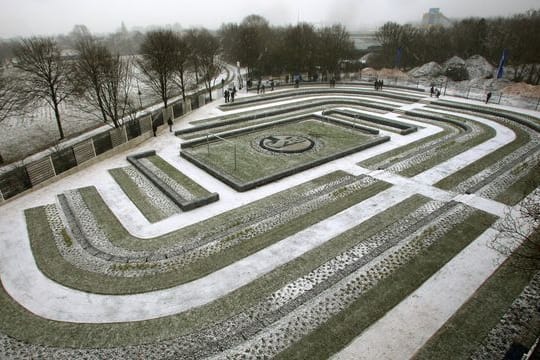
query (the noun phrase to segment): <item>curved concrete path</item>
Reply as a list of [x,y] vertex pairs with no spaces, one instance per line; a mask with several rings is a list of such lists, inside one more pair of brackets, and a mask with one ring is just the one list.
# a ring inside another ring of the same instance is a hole
[[[498,130],[496,137],[412,179],[408,179],[380,171],[370,171],[354,165],[359,161],[403,144],[439,131],[436,126],[426,126],[417,133],[405,136],[392,135],[393,141],[243,194],[236,193],[178,157],[178,139],[164,132],[130,153],[156,148],[158,154],[190,175],[209,190],[219,192],[222,200],[204,208],[172,217],[156,224],[149,224],[135,208],[106,172],[108,168],[124,166],[126,153],[120,154],[53,184],[0,207],[2,214],[0,221],[0,269],[2,283],[12,297],[35,314],[51,319],[78,322],[111,322],[143,320],[176,313],[213,300],[228,293],[338,234],[415,193],[419,193],[441,200],[467,200],[468,205],[477,206],[474,198],[458,196],[430,186],[443,174],[447,174],[451,166],[463,166],[513,140],[515,135],[507,129],[487,120],[481,120]],[[107,203],[132,234],[143,237],[153,237],[211,216],[282,190],[340,168],[355,174],[367,173],[395,184],[407,184],[407,186],[394,187],[339,214],[208,276],[187,284],[165,290],[143,294],[120,296],[108,296],[85,293],[64,287],[44,277],[37,268],[32,256],[27,237],[23,209],[54,202],[55,195],[71,188],[93,185],[97,187]],[[500,215],[505,207],[495,202],[483,201],[479,207]],[[194,118],[196,112],[181,120],[182,124]],[[474,282],[486,278],[482,273],[474,276]],[[422,104],[418,103],[407,108],[421,108]],[[66,308],[66,301],[71,305]]]

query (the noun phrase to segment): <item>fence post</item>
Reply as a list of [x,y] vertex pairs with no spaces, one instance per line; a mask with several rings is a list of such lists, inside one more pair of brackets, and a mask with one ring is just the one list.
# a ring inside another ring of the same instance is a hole
[[498,104],[502,103],[501,102],[502,96],[502,91],[499,95]]
[[466,97],[468,99],[469,98],[470,88],[469,86]]
[[538,109],[540,105],[540,98],[538,98],[537,104],[535,110],[539,110]]

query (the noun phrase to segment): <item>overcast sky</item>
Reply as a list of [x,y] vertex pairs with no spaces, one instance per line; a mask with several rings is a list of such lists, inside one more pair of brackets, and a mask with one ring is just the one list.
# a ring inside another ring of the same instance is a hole
[[422,14],[432,7],[438,7],[447,17],[454,18],[473,16],[480,17],[507,16],[534,8],[540,8],[540,1],[534,0],[364,0],[188,0],[0,0],[0,37],[6,38],[15,36],[48,35],[67,33],[77,24],[84,24],[94,33],[115,32],[123,21],[129,30],[135,26],[162,25],[179,23],[182,27],[203,26],[210,29],[217,29],[223,22],[239,22],[247,15],[258,14],[267,18],[272,25],[283,25],[295,23],[299,20],[317,24],[328,24],[340,23],[352,30],[359,28],[375,28],[387,21],[404,22],[420,21]]

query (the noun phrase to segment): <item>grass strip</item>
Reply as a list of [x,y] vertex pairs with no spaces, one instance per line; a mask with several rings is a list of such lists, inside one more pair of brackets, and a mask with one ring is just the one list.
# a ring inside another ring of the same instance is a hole
[[[501,266],[475,293],[437,332],[415,355],[415,359],[468,359],[478,348],[486,336],[498,323],[512,303],[520,294],[534,276],[537,270],[525,269],[519,265],[524,261],[522,256],[514,254],[509,257]],[[540,234],[537,230],[536,237],[540,239]]]
[[[436,125],[443,127],[444,130],[435,134],[429,136],[392,150],[373,157],[369,158],[358,163],[358,165],[363,167],[370,168],[388,159],[392,159],[389,161],[396,162],[402,160],[405,158],[403,154],[409,151],[418,147],[446,136],[452,132],[452,126],[448,124],[442,123]],[[417,118],[407,117],[406,118],[417,121],[421,121]]]
[[496,197],[495,200],[503,203],[509,205],[515,205],[539,186],[540,186],[540,166],[537,164],[524,175],[520,177],[520,178]]
[[405,169],[399,172],[400,175],[408,177],[412,177],[437,165],[490,139],[496,136],[496,131],[492,128],[480,123],[476,124],[484,130],[475,137],[464,142],[452,141],[440,145],[432,150],[435,152],[435,156],[431,157],[426,161],[421,162]]
[[495,216],[476,210],[472,215],[456,226],[442,238],[419,254],[415,258],[381,281],[373,288],[368,291],[345,310],[337,314],[324,324],[278,355],[276,359],[326,359],[343,348],[372,324],[378,320],[426,281],[437,271],[488,228],[496,220]]
[[[180,314],[149,320],[125,323],[83,324],[54,321],[42,318],[31,313],[15,302],[6,293],[3,287],[0,288],[0,327],[2,332],[17,339],[27,342],[59,347],[109,347],[148,343],[173,338],[205,328],[215,322],[229,318],[261,300],[287,284],[306,274],[356,244],[374,235],[409,213],[426,203],[429,199],[419,195],[415,195],[359,224],[353,230],[332,239],[318,247],[260,277],[254,281],[213,302]],[[56,254],[52,254],[51,262],[56,262]],[[29,211],[40,211],[36,208]]]
[[185,266],[171,266],[170,271],[142,277],[114,277],[82,270],[63,259],[56,246],[44,212],[43,208],[30,209],[26,211],[29,235],[33,253],[39,268],[49,278],[65,286],[84,291],[103,294],[128,294],[146,292],[167,288],[195,280],[220,269],[256,252],[320,221],[370,197],[390,187],[389,183],[377,182],[370,186],[352,194],[344,199],[338,199],[321,208],[272,229],[249,241],[245,241],[208,256],[200,258]]
[[176,244],[183,239],[190,239],[198,236],[202,233],[208,233],[213,234],[211,230],[226,227],[226,229],[239,225],[238,220],[247,214],[258,213],[264,213],[266,209],[273,208],[277,204],[290,202],[296,193],[301,193],[349,175],[342,171],[336,171],[312,180],[248,204],[239,208],[233,209],[211,218],[182,228],[152,239],[141,239],[131,235],[122,225],[107,205],[94,187],[81,188],[79,191],[85,203],[92,212],[95,218],[107,235],[110,242],[119,247],[132,250],[152,250]]
[[193,180],[187,176],[171,165],[162,158],[156,155],[146,158],[173,180],[182,186],[197,198],[205,197],[210,195],[210,192],[208,191]]
[[434,185],[437,187],[446,190],[450,190],[462,182],[497,162],[497,161],[510,154],[529,142],[530,138],[529,134],[511,123],[504,123],[503,125],[513,130],[516,135],[516,139],[500,148],[496,150],[447,177],[441,180]]
[[152,204],[147,197],[126,173],[122,168],[109,169],[109,172],[114,179],[128,197],[147,219],[148,221],[152,223],[160,221],[168,217],[162,210],[152,205]]

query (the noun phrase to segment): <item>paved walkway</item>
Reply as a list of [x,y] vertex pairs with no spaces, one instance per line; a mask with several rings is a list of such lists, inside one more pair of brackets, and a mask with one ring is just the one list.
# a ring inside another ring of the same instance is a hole
[[[44,318],[77,322],[110,322],[144,320],[184,311],[208,302],[226,294],[302,254],[415,193],[446,201],[453,199],[498,215],[504,214],[505,206],[490,200],[443,191],[432,186],[439,179],[513,140],[515,136],[513,132],[488,120],[476,119],[496,129],[495,137],[413,178],[406,178],[384,171],[373,171],[359,167],[356,163],[364,159],[440,131],[439,127],[424,124],[418,132],[405,136],[391,134],[392,141],[253,190],[246,193],[237,193],[178,156],[180,141],[165,129],[161,130],[158,137],[149,140],[135,150],[116,155],[53,184],[0,207],[0,270],[2,283],[11,296],[29,310]],[[283,190],[338,169],[344,170],[356,175],[365,174],[398,185],[315,225],[201,279],[169,289],[149,293],[123,296],[109,296],[86,293],[61,286],[42,275],[34,262],[28,240],[23,209],[55,202],[55,196],[69,189],[94,185],[126,228],[134,235],[146,238],[153,237],[207,218]],[[468,298],[496,267],[501,259],[487,249],[484,243],[494,230],[489,230],[421,287],[367,331],[339,356],[345,358],[351,353],[379,354],[371,358],[391,358],[404,345],[411,354]],[[155,148],[158,154],[209,190],[220,194],[220,201],[193,211],[173,216],[158,223],[149,224],[109,175],[107,169],[128,165],[125,159],[127,154]],[[218,114],[217,101],[178,120],[175,129],[186,127],[188,121]],[[407,334],[390,341],[388,334],[394,327],[396,332]],[[422,108],[423,104],[417,103],[406,107],[410,109]],[[418,322],[403,321],[417,315]],[[479,271],[457,271],[474,267]],[[418,332],[418,328],[425,325],[425,331]],[[395,349],[385,354],[384,348]]]

